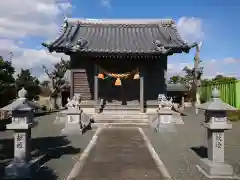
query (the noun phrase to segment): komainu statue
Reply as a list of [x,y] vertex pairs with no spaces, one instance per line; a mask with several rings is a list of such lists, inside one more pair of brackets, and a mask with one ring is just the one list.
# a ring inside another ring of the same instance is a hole
[[167,100],[166,96],[163,94],[159,94],[158,97],[158,102],[159,110],[164,109],[171,110],[173,105],[172,98],[169,100]]

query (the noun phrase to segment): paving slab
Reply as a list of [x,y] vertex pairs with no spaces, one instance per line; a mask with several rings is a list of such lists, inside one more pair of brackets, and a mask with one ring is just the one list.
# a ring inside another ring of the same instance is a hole
[[141,133],[140,134],[139,128],[103,128],[99,134],[96,143],[90,151],[82,168],[75,180],[159,180],[164,179],[155,162],[148,148],[146,141]]

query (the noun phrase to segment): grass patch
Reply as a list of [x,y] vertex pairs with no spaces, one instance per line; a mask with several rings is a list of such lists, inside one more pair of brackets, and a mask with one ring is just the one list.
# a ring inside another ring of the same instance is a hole
[[239,121],[240,119],[240,110],[235,110],[237,111],[230,111],[227,113],[228,119],[229,120],[233,122],[235,121]]

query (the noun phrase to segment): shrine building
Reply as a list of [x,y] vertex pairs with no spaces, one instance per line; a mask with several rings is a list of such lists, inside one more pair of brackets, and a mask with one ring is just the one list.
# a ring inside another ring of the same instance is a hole
[[157,105],[157,100],[158,94],[166,94],[167,87],[166,86],[167,60],[170,55],[183,52],[188,53],[190,49],[197,44],[190,45],[181,38],[173,20],[149,19],[103,19],[99,20],[87,19],[76,19],[70,18],[65,20],[60,33],[56,39],[49,43],[43,43],[43,46],[47,47],[50,52],[64,53],[70,56],[71,66],[71,97],[76,94],[80,94],[85,106],[91,107],[97,109],[101,106],[116,105],[121,108],[129,108],[132,106],[139,108],[139,112],[144,112],[147,107]]

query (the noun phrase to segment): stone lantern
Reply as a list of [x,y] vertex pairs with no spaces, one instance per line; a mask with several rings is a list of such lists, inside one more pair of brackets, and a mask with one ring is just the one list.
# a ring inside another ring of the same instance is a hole
[[5,174],[6,178],[11,178],[16,179],[23,178],[29,178],[30,176],[30,170],[31,162],[30,164],[31,156],[31,150],[30,146],[31,136],[31,128],[32,128],[36,125],[36,121],[34,121],[34,110],[41,107],[38,106],[38,105],[31,101],[27,100],[27,92],[23,87],[18,93],[18,98],[10,104],[2,108],[1,110],[7,111],[11,111],[12,113],[12,120],[10,124],[7,124],[6,128],[9,130],[14,130],[14,158],[12,162],[5,168]]
[[237,109],[221,101],[219,97],[219,91],[215,88],[212,92],[212,100],[202,104],[198,105],[197,108],[205,111],[205,116],[204,127],[207,128],[207,138],[208,148],[207,146],[208,152],[207,150],[208,158],[201,159],[201,163],[197,167],[199,170],[201,172],[209,178],[225,178],[223,179],[233,178],[234,173],[231,165],[224,163],[224,131],[232,128],[232,124],[229,123],[227,117],[227,111],[233,111]]

